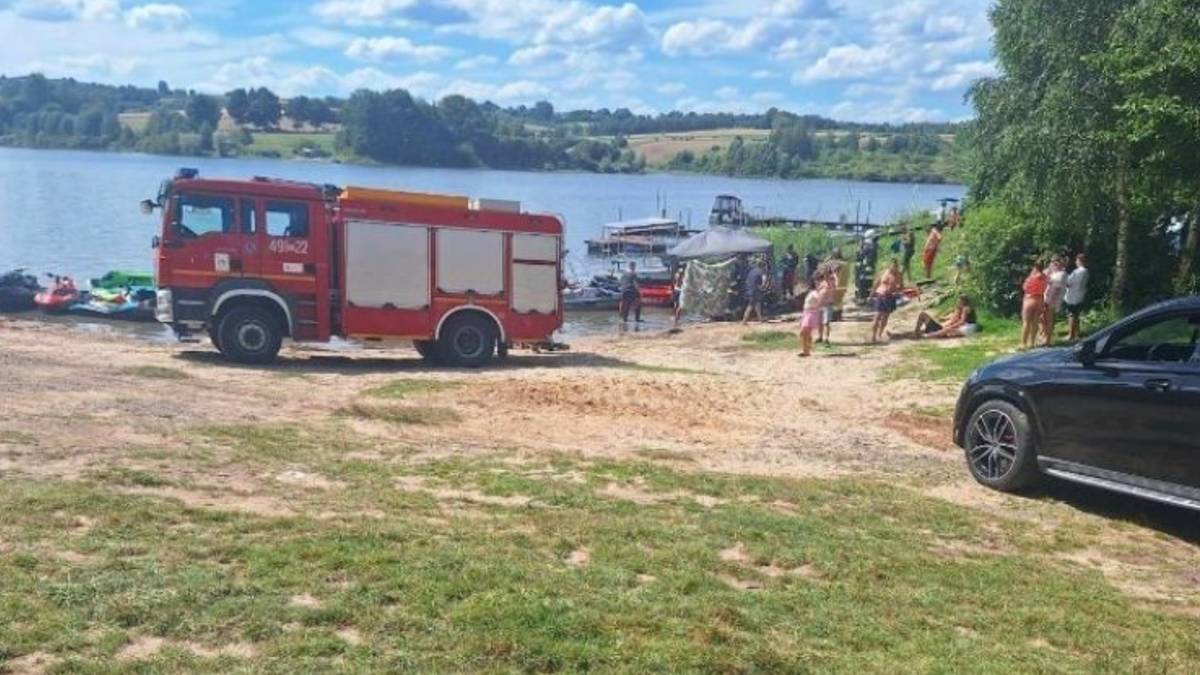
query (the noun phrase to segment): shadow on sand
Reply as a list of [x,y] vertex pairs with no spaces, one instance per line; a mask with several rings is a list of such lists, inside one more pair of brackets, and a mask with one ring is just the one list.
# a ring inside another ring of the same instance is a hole
[[1084,512],[1110,520],[1121,521],[1141,527],[1151,529],[1174,538],[1193,544],[1200,544],[1200,519],[1194,511],[1108,491],[1067,481],[1051,479],[1047,481],[1043,488],[1030,494],[1031,498],[1060,502]]
[[[226,361],[217,351],[187,350],[175,354],[174,358],[196,364],[266,373],[368,375],[372,374],[438,372],[471,372],[470,368],[457,368],[430,363],[415,355],[377,356],[355,356],[320,353],[282,357],[270,365],[242,365]],[[648,367],[635,362],[593,354],[569,352],[511,354],[506,358],[496,360],[480,370],[493,371],[569,368],[596,368],[640,370]]]

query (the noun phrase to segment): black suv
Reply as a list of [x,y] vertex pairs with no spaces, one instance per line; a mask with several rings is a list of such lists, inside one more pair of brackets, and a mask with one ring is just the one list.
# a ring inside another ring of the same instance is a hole
[[959,398],[954,418],[954,442],[964,449],[969,470],[980,483],[999,490],[1013,491],[1032,486],[1043,474],[1200,511],[1200,297],[1188,297],[1149,307],[1069,348],[1039,350],[1005,358],[977,370],[969,378]]

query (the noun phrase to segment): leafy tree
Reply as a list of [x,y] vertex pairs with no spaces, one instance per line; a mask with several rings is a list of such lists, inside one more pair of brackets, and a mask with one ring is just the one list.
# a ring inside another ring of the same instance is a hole
[[311,113],[313,101],[305,96],[297,96],[290,99],[286,104],[284,108],[284,112],[290,120],[294,129],[299,129],[307,122],[313,121]]
[[282,114],[282,110],[279,98],[275,94],[265,87],[261,87],[250,91],[248,95],[249,101],[247,112],[247,120],[252,124],[260,128],[273,128],[277,127]]
[[203,152],[212,152],[215,146],[214,141],[214,126],[206,122],[199,128],[199,150]]
[[236,123],[241,124],[245,124],[250,122],[249,112],[250,104],[248,92],[242,88],[231,90],[226,95],[226,110]]
[[206,125],[214,129],[218,124],[222,113],[218,102],[214,97],[201,94],[194,94],[188,98],[185,110],[188,119],[194,129],[199,129]]

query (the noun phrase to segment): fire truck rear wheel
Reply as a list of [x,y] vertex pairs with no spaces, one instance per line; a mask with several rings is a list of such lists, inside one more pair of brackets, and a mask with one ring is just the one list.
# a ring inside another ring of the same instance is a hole
[[272,362],[280,350],[282,339],[282,331],[275,316],[267,310],[252,306],[244,306],[232,309],[221,319],[218,329],[218,347],[223,355],[236,362],[251,364],[263,364]]
[[438,342],[438,350],[445,361],[452,366],[477,368],[487,364],[492,358],[496,350],[497,332],[493,324],[489,319],[474,313],[461,313],[448,319],[440,334]]

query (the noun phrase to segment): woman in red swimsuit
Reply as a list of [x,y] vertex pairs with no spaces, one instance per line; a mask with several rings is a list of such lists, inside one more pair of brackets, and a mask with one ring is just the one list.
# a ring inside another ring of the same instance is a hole
[[1048,286],[1048,279],[1037,260],[1033,262],[1032,270],[1021,286],[1024,296],[1022,307],[1022,348],[1033,348],[1036,344],[1045,308],[1045,293]]

